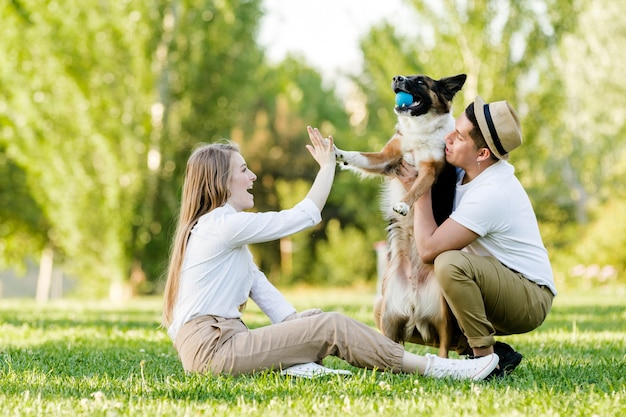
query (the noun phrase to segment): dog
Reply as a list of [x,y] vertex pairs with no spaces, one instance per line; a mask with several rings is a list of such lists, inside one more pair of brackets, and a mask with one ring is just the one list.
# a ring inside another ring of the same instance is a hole
[[[456,170],[445,161],[445,136],[454,129],[454,120],[451,113],[452,100],[465,83],[466,75],[460,74],[435,80],[425,75],[394,76],[391,87],[394,93],[404,92],[412,95],[413,103],[397,105],[394,110],[398,118],[395,133],[380,152],[343,151],[335,146],[336,161],[344,169],[349,169],[366,176],[373,175],[385,176],[381,209],[389,224],[387,231],[387,262],[383,276],[382,291],[375,304],[374,313],[377,327],[388,337],[397,342],[406,343],[417,330],[426,344],[439,345],[439,357],[448,357],[454,327],[454,320],[433,272],[433,265],[422,263],[413,238],[413,226],[412,205],[421,195],[432,187],[434,215],[439,225],[451,214],[456,180]],[[417,168],[418,176],[408,193],[396,176],[403,160]]]

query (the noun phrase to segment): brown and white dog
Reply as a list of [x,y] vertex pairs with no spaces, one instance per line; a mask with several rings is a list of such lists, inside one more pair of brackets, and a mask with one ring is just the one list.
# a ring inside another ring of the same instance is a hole
[[[451,113],[452,100],[465,83],[466,75],[461,74],[435,80],[425,75],[397,76],[393,78],[392,88],[395,93],[404,92],[412,95],[413,101],[410,105],[399,105],[394,108],[398,121],[395,133],[380,152],[360,152],[335,149],[337,161],[345,169],[350,169],[365,175],[384,175],[387,180],[383,189],[382,211],[390,223],[387,229],[388,258],[383,277],[382,292],[375,305],[376,324],[385,335],[398,342],[408,341],[416,329],[426,344],[439,345],[439,356],[448,357],[454,321],[433,273],[433,266],[422,262],[413,239],[413,225],[412,206],[419,196],[433,186],[433,209],[439,225],[451,212],[456,178],[454,168],[445,162],[445,136],[454,129],[454,120]],[[417,168],[418,176],[408,193],[395,176],[403,160]]]

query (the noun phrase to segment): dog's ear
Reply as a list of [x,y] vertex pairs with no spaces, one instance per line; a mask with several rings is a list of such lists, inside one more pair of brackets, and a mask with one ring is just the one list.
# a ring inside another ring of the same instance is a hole
[[466,80],[467,76],[466,74],[460,74],[455,76],[441,78],[441,79],[437,81],[438,86],[441,93],[447,100],[451,101],[457,92],[461,90]]

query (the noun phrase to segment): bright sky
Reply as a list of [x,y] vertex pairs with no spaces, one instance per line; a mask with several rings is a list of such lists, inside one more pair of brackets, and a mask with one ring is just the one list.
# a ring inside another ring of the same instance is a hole
[[371,27],[385,21],[406,21],[406,6],[403,6],[403,0],[264,0],[263,6],[267,12],[261,24],[259,43],[266,48],[268,58],[275,62],[283,59],[288,52],[301,53],[308,62],[322,73],[325,79],[336,79],[344,73],[352,73],[362,65],[362,57],[359,47],[359,40]]

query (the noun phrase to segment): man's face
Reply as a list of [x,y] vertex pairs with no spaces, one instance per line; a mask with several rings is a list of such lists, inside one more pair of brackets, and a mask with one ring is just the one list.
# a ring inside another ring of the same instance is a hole
[[470,134],[473,127],[471,122],[463,112],[457,119],[455,123],[455,130],[450,132],[445,138],[446,144],[446,160],[451,164],[467,171],[467,167],[476,165],[477,161],[478,151]]

